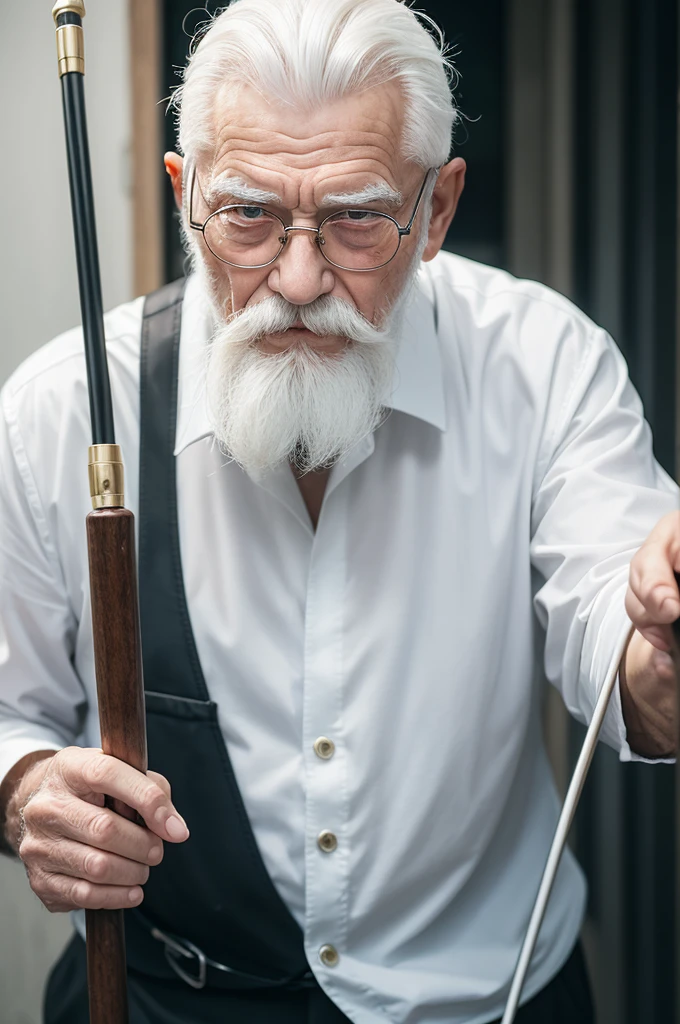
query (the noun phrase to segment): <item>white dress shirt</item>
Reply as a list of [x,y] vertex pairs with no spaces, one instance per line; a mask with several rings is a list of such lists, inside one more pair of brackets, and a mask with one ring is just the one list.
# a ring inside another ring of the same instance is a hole
[[[388,419],[332,471],[315,533],[290,467],[284,465],[259,484],[218,452],[211,435],[203,400],[203,365],[210,325],[199,284],[189,281],[183,316],[176,443],[180,539],[188,604],[202,666],[264,861],[281,895],[302,927],[309,964],[329,995],[356,1024],[478,1024],[499,1017],[559,809],[541,734],[541,700],[546,678],[559,689],[572,715],[587,722],[609,668],[619,661],[629,627],[623,604],[630,558],[661,516],[678,506],[678,490],[652,457],[650,433],[621,355],[609,337],[564,299],[546,288],[445,253],[423,267],[406,320]],[[81,334],[72,330],[29,358],[3,389],[0,447],[0,777],[29,750],[99,742],[84,522],[90,506],[86,469],[89,423]],[[109,313],[106,324],[117,433],[126,463],[127,505],[138,511],[139,352],[142,299]],[[570,954],[581,926],[586,886],[572,855],[565,854],[524,993],[526,1000],[547,984]],[[618,692],[607,715],[603,738],[630,760]],[[337,849],[324,853],[316,839],[327,828],[337,837]],[[331,758],[318,757],[313,743],[323,735],[335,745]],[[336,966],[324,966],[318,952],[327,943],[340,954]]]

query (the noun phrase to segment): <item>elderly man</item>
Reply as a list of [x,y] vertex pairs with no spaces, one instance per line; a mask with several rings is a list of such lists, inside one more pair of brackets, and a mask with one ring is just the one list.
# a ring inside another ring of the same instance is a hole
[[[588,721],[604,679],[619,666],[619,682],[603,733],[625,760],[673,755],[673,685],[668,626],[680,613],[673,570],[680,567],[678,493],[652,457],[650,433],[613,341],[563,298],[536,284],[439,252],[463,189],[465,162],[449,158],[454,114],[446,59],[425,25],[399,0],[238,0],[216,18],[193,53],[178,100],[181,156],[165,156],[195,269],[188,281],[114,311],[106,320],[116,419],[139,523],[140,591],[151,771],[146,776],[101,753],[98,734],[84,532],[88,494],[75,453],[87,447],[88,415],[80,334],[62,336],[21,367],[3,391],[0,507],[3,645],[0,657],[0,772],[5,842],[22,858],[33,889],[51,911],[75,910],[76,936],[50,978],[46,1002],[47,1024],[87,1021],[82,908],[126,908],[132,1024],[336,1024],[480,1024],[499,1018],[558,810],[541,734],[540,701],[546,677],[579,720]],[[572,855],[565,856],[525,988],[521,1024],[592,1021],[592,1010],[577,940],[584,910],[584,882]],[[107,794],[137,809],[143,825],[119,818],[103,805]]]

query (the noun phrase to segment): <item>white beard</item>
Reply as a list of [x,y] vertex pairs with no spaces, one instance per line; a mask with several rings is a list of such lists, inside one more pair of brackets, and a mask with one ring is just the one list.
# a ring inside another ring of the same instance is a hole
[[[403,290],[378,328],[347,301],[326,295],[304,306],[292,305],[280,296],[271,296],[224,319],[221,313],[214,283],[205,265],[195,261],[218,324],[212,338],[207,365],[206,386],[208,409],[214,436],[222,451],[256,480],[287,460],[303,472],[329,467],[346,456],[364,438],[377,428],[386,414],[384,405],[393,383],[400,314],[411,295],[426,238],[425,234],[409,269]],[[305,344],[296,344],[281,353],[264,353],[255,344],[265,336],[282,333],[299,320],[316,335],[333,335],[346,338],[348,343],[340,354],[319,353]]]
[[[329,466],[344,457],[363,438],[376,429],[384,416],[383,404],[389,394],[394,372],[395,342],[388,336],[392,315],[380,329],[373,326],[349,302],[326,295],[305,306],[294,306],[279,296],[272,296],[234,315],[218,326],[213,336],[207,368],[207,400],[214,435],[222,450],[256,479],[288,459],[304,472]],[[264,353],[254,345],[261,337],[285,331],[298,320],[317,335],[338,335],[349,340],[341,354],[317,353],[311,346],[297,344],[279,354]]]

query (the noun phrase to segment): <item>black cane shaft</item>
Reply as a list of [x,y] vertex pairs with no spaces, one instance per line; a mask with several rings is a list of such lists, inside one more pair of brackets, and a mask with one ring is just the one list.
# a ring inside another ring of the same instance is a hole
[[83,75],[72,72],[62,75],[62,95],[72,212],[82,320],[84,335],[93,444],[115,443],[112,400],[105,344],[102,297],[84,95]]

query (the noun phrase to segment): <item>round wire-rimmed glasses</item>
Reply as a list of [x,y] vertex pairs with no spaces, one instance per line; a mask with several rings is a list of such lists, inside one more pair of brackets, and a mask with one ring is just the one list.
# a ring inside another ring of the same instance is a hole
[[316,227],[286,224],[276,213],[254,204],[231,204],[223,206],[212,213],[201,223],[193,220],[193,203],[196,171],[193,165],[191,172],[189,207],[189,226],[202,234],[209,251],[221,262],[240,269],[261,269],[275,262],[285,247],[291,231],[306,231],[314,234],[317,247],[326,261],[339,269],[358,272],[370,272],[384,267],[395,258],[404,236],[410,235],[432,168],[426,174],[421,186],[411,215],[406,225],[402,226],[390,215],[376,210],[354,208],[337,211],[329,215]]

